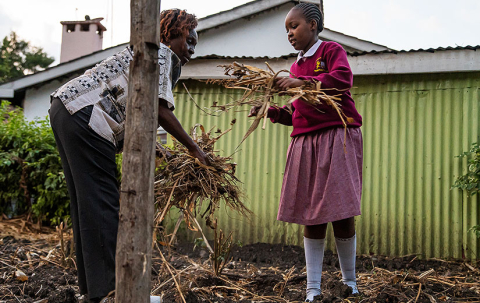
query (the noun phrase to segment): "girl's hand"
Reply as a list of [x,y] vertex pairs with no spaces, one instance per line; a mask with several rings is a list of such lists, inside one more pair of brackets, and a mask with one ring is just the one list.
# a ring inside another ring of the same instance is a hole
[[301,86],[305,84],[303,80],[299,79],[285,77],[283,78],[279,78],[277,79],[275,84],[277,88],[278,88],[281,90],[286,90],[290,88],[300,87]]
[[248,117],[255,117],[257,116],[259,111],[261,107],[262,106],[252,106],[248,115]]

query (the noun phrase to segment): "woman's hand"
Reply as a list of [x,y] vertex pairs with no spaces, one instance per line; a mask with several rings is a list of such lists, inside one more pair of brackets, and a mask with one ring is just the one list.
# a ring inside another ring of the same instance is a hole
[[182,127],[180,123],[173,113],[168,107],[167,101],[159,98],[158,124],[166,131],[173,136],[189,150],[190,155],[196,158],[204,165],[210,165],[210,161],[206,155],[185,131]]
[[206,154],[201,150],[199,146],[195,144],[189,151],[190,155],[196,158],[203,164],[207,166],[210,166],[210,162]]
[[306,83],[303,80],[299,79],[284,77],[282,78],[277,78],[275,85],[278,89],[282,90],[286,90],[290,88],[293,88],[302,86]]

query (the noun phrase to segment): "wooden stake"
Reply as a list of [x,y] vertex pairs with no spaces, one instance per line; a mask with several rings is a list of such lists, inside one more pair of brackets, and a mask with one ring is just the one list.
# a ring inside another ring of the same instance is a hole
[[145,303],[149,302],[150,289],[152,237],[154,210],[154,170],[156,131],[158,122],[158,87],[159,75],[158,52],[160,33],[160,0],[131,0],[131,37],[130,44],[133,48],[134,58],[130,65],[129,75],[128,94],[122,173],[123,177],[120,198],[120,218],[117,242],[116,263],[116,303],[129,303],[134,302]]

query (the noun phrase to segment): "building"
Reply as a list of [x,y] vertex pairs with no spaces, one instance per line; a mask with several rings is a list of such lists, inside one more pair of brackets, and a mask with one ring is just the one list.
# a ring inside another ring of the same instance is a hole
[[[199,39],[195,56],[191,62],[183,68],[182,79],[202,79],[221,76],[221,70],[216,68],[216,64],[208,67],[208,72],[203,71],[205,62],[212,63],[208,58],[232,58],[236,57],[259,58],[258,62],[263,66],[264,58],[282,58],[292,56],[293,49],[285,38],[284,29],[284,19],[290,8],[294,6],[295,1],[281,0],[257,0],[240,6],[228,11],[222,12],[200,19],[198,27]],[[61,63],[36,74],[31,75],[0,85],[0,98],[11,100],[14,104],[24,107],[25,116],[29,119],[46,116],[49,105],[49,94],[69,80],[79,75],[105,58],[125,48],[127,44],[123,44],[103,50],[101,50],[102,33],[107,29],[100,23],[103,18],[81,21],[61,21],[63,27]],[[386,47],[326,29],[320,35],[321,39],[338,41],[350,52],[385,51]],[[289,61],[285,61],[284,67],[288,67]],[[264,36],[265,31],[270,34]]]

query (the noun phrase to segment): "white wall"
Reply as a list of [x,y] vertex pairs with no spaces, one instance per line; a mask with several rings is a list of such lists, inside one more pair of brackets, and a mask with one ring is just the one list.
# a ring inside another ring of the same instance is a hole
[[48,115],[48,111],[50,107],[50,94],[62,85],[78,75],[75,75],[70,78],[66,78],[61,80],[55,80],[39,86],[40,87],[34,87],[27,89],[25,96],[24,103],[24,113],[25,117],[29,120],[33,120],[37,117],[43,118]]
[[199,40],[196,50],[195,56],[202,56],[215,54],[221,56],[251,56],[255,57],[264,56],[267,54],[271,57],[276,57],[285,55],[296,52],[287,39],[285,28],[285,18],[290,9],[293,7],[293,3],[288,3],[277,8],[272,9],[253,16],[246,19],[244,18],[222,26],[218,28],[213,28],[200,33]]
[[[293,4],[289,3],[282,6],[259,14],[251,17],[247,20],[243,19],[235,21],[220,28],[214,28],[200,34],[195,56],[201,56],[214,54],[222,56],[264,56],[268,53],[270,57],[286,55],[295,51],[288,42],[284,26],[284,19]],[[34,88],[29,88],[26,93],[24,104],[24,112],[27,119],[32,120],[36,117],[44,117],[48,115],[48,110],[50,106],[50,94],[64,83],[71,79],[63,79],[61,82],[57,80],[46,83]],[[193,71],[189,71],[189,64],[182,69],[182,74],[190,75]],[[194,70],[194,64],[190,67]],[[216,62],[211,62],[216,66]]]

